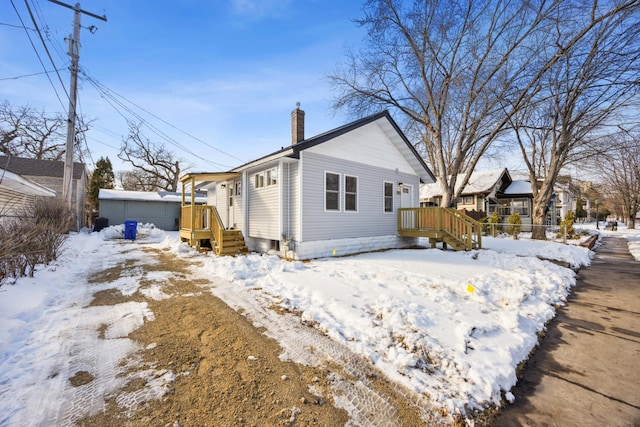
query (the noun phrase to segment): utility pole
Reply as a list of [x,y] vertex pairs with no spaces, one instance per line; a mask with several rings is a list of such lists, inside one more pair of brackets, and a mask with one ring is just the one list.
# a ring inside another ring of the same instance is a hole
[[79,2],[72,6],[57,0],[49,0],[49,1],[61,6],[74,10],[74,20],[73,35],[68,38],[68,54],[71,58],[70,75],[70,89],[69,100],[68,121],[65,158],[63,180],[63,198],[68,206],[71,206],[72,195],[73,159],[75,136],[77,88],[79,55],[80,47],[80,18],[82,13],[106,22],[107,20],[106,16],[100,16],[81,9]]

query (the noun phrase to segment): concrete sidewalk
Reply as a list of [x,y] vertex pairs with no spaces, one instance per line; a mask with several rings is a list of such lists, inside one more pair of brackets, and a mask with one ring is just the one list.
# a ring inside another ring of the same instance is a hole
[[577,426],[582,427],[599,426],[640,426],[640,262],[633,259],[623,238],[605,237],[596,254],[591,266],[579,271],[577,284],[565,307],[559,308],[557,317],[549,324],[546,336],[538,349],[525,368],[522,377],[513,391],[517,399],[512,405],[508,404],[491,425],[496,426]]

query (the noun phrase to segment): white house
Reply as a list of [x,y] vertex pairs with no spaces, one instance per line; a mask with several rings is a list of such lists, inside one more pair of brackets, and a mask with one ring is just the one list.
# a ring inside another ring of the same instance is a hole
[[[398,236],[398,209],[402,207],[418,207],[420,183],[434,183],[434,176],[387,111],[372,115],[311,138],[304,139],[304,112],[297,107],[292,113],[292,144],[277,151],[226,172],[188,174],[182,178],[183,192],[191,192],[186,187],[195,185],[208,189],[208,206],[213,206],[227,234],[234,230],[243,236],[248,250],[260,252],[272,251],[291,258],[304,259],[333,255],[341,255],[379,249],[405,247],[415,244],[415,238]],[[181,227],[181,237],[192,241],[200,239],[194,230],[201,226],[208,226],[208,221],[205,216]],[[191,212],[188,205],[183,212],[183,220]]]

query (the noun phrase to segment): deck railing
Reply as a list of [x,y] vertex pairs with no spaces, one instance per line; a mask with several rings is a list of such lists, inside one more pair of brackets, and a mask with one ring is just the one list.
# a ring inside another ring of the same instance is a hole
[[433,233],[445,233],[461,244],[468,250],[476,248],[481,248],[481,241],[482,225],[478,222],[452,208],[448,208],[426,207],[427,208],[400,208],[398,214],[398,230],[400,234],[408,234],[419,235],[423,232],[426,237],[432,237]]
[[216,208],[211,209],[213,219],[212,224],[212,230],[218,249],[216,253],[220,254],[223,250],[224,240],[223,238],[224,226],[222,221]]
[[[207,239],[211,240],[212,236],[215,240],[215,253],[222,253],[224,244],[224,226],[216,208],[208,205],[186,205],[181,207],[181,219],[180,228],[190,236],[191,244],[202,239]],[[214,242],[210,241],[213,246]]]
[[203,205],[186,205],[181,207],[181,214],[180,229],[185,230],[197,231],[210,230],[211,206]]

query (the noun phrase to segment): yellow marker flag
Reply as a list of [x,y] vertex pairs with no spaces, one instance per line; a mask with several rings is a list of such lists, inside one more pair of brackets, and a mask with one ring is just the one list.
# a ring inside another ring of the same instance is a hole
[[468,284],[467,289],[467,290],[469,293],[473,293],[475,292],[475,288],[470,284]]
[[333,256],[336,256],[336,252],[337,253],[335,249],[333,251]]

